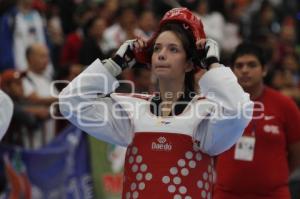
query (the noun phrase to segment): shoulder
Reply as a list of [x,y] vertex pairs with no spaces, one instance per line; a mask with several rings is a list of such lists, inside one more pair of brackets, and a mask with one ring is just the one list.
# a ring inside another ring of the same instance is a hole
[[116,104],[121,106],[123,110],[124,110],[130,115],[134,114],[132,115],[138,114],[138,112],[145,110],[148,108],[151,102],[149,101],[153,98],[149,95],[147,95],[132,93],[113,93],[109,96],[113,99],[112,100],[116,102]]
[[266,100],[266,103],[268,103],[272,104],[277,107],[283,111],[285,110],[288,111],[295,110],[293,111],[298,111],[298,108],[294,100],[289,97],[284,95],[278,91],[274,89],[269,87],[265,87],[264,99]]
[[153,96],[153,95],[144,94],[132,93],[113,93],[112,92],[111,97],[117,101],[123,101],[125,100],[129,102],[131,101],[132,102],[144,101],[145,102],[150,100]]
[[293,100],[287,96],[284,95],[278,91],[272,88],[266,86],[265,89],[264,94],[264,98],[271,100],[274,102],[277,102],[278,104],[285,103],[293,103]]

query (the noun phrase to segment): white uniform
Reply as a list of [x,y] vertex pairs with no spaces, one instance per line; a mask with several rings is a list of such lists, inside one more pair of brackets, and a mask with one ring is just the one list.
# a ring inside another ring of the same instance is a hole
[[[62,91],[59,98],[60,102],[60,109],[63,115],[79,128],[101,140],[128,147],[128,151],[126,155],[123,194],[122,198],[172,198],[179,194],[187,194],[188,198],[194,198],[200,194],[206,197],[211,197],[212,187],[211,169],[214,165],[210,156],[217,155],[230,148],[242,134],[252,117],[253,104],[250,100],[248,94],[244,92],[237,82],[236,78],[230,69],[225,67],[214,68],[205,73],[199,82],[201,92],[205,98],[195,96],[181,114],[174,116],[160,118],[150,112],[151,96],[144,96],[128,95],[112,93],[118,86],[118,82],[98,59],[97,59]],[[181,189],[176,191],[175,186],[181,183]],[[176,184],[169,184],[170,180]],[[205,182],[205,186],[199,186]],[[99,97],[100,93],[105,94]]]
[[13,111],[13,104],[11,99],[1,90],[0,91],[0,140],[1,140],[5,133],[10,123],[12,117]]
[[[108,72],[99,59],[97,59],[83,72],[77,77],[61,92],[59,97],[60,103],[60,107],[62,114],[74,124],[91,135],[99,139],[107,142],[124,146],[128,146],[132,142],[134,127],[130,119],[125,117],[122,120],[114,118],[114,115],[126,116],[127,112],[123,111],[113,112],[112,107],[118,107],[113,96],[107,97],[102,97],[98,95],[99,93],[108,94],[113,92],[119,85],[117,80]],[[203,150],[212,155],[218,154],[231,147],[242,134],[243,131],[251,119],[253,104],[250,100],[248,94],[244,92],[237,82],[236,78],[229,68],[225,67],[221,67],[212,69],[205,73],[199,82],[201,93],[206,97],[207,101],[221,105],[223,112],[228,116],[234,116],[230,118],[215,118],[205,122],[205,126],[199,125],[197,132],[193,134],[195,140],[200,140],[206,138],[206,142],[203,145]],[[199,118],[199,124],[200,124],[203,118]]]

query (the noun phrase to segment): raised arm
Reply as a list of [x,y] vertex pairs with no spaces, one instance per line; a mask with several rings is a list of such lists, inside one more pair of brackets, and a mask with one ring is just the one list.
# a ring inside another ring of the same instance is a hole
[[235,144],[238,138],[242,136],[244,130],[252,118],[253,107],[253,103],[250,99],[249,94],[245,93],[237,81],[237,79],[229,67],[225,67],[217,62],[219,60],[217,43],[211,41],[207,54],[210,66],[210,70],[204,74],[199,81],[200,93],[205,96],[208,101],[214,104],[213,108],[207,118],[202,121],[198,127],[195,137],[196,140],[200,141],[200,146],[203,151],[211,155],[217,155],[228,149]]
[[61,113],[72,123],[84,131],[97,138],[111,143],[126,146],[131,143],[133,136],[133,126],[127,112],[115,101],[109,96],[119,85],[119,84],[115,77],[121,73],[123,69],[134,66],[135,60],[133,53],[133,47],[143,45],[143,43],[139,44],[136,40],[128,40],[122,44],[114,56],[101,62],[99,59],[95,60],[92,64],[70,83],[59,95],[59,104]]
[[102,63],[98,58],[85,70],[68,85],[59,95],[59,100],[60,110],[64,117],[68,119],[72,123],[84,131],[98,139],[106,141],[110,143],[126,146],[131,143],[132,137],[132,125],[130,120],[120,106],[108,95],[113,92],[119,85],[119,84],[114,75],[118,75],[122,70],[117,66],[114,66],[115,63],[111,60],[106,60]]

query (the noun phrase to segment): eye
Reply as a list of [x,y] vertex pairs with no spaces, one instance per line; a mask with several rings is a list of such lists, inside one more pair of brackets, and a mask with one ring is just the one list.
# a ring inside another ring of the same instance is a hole
[[153,48],[153,52],[159,52],[160,48],[159,46],[155,45]]
[[179,51],[177,47],[172,46],[171,48],[170,46],[170,51],[174,53],[177,53]]
[[248,65],[250,68],[254,68],[259,65],[255,62],[249,62]]
[[235,65],[234,63],[234,68],[239,69],[241,69],[243,67],[243,63],[236,63]]

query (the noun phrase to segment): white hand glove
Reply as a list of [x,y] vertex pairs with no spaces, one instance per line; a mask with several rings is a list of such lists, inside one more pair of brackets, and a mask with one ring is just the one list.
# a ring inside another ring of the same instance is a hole
[[102,61],[103,66],[110,72],[110,74],[114,76],[115,77],[116,77],[121,74],[122,70],[122,68],[111,58],[107,59],[106,59]]
[[217,60],[218,61],[220,60],[220,56],[218,43],[214,40],[210,39],[207,39],[206,42],[205,46],[205,50],[207,51],[206,55],[206,59],[213,57],[215,57]]
[[205,58],[201,61],[202,63],[202,67],[206,69],[209,69],[211,64],[216,63],[218,63],[220,59],[219,47],[217,42],[211,39],[206,39],[205,44],[205,49],[204,47],[205,54]]
[[123,69],[127,68],[127,67],[131,68],[136,62],[133,51],[134,49],[134,43],[137,41],[135,40],[128,40],[124,42],[119,48],[112,59],[116,63]]

